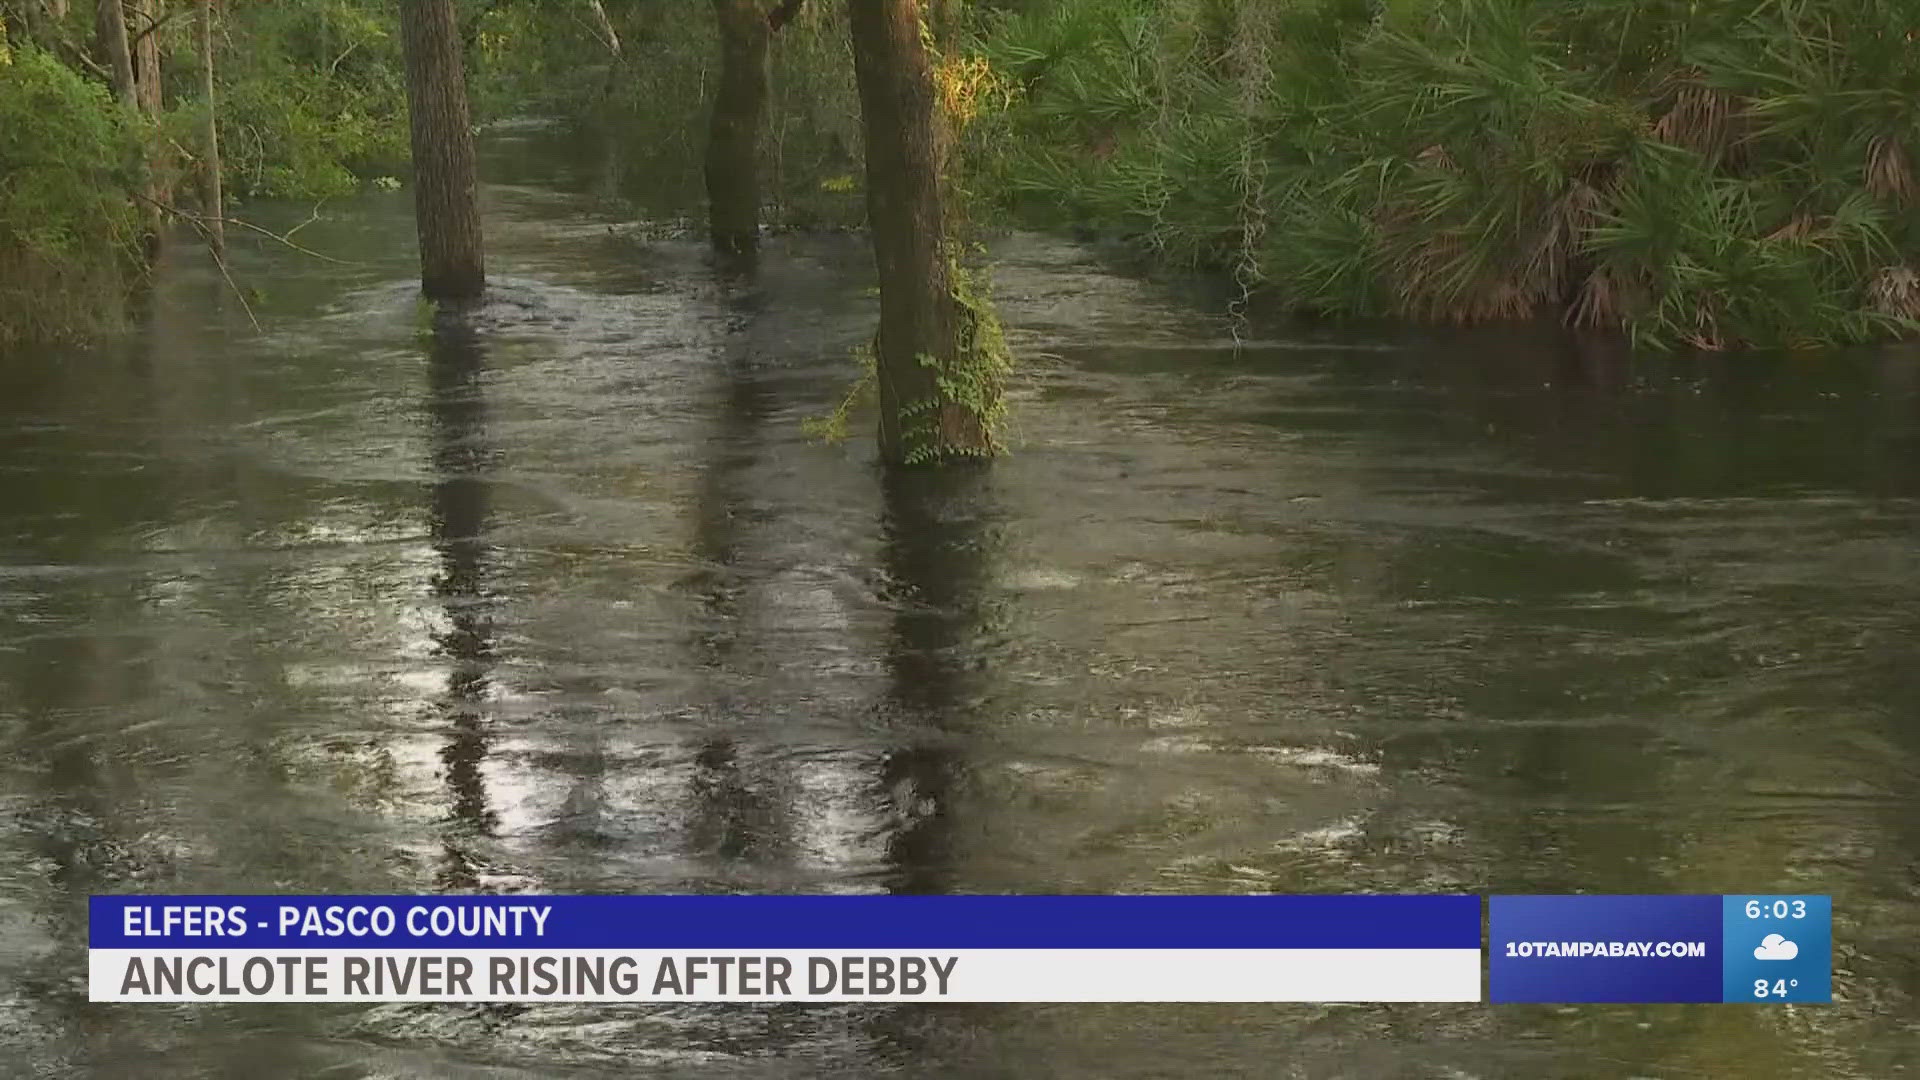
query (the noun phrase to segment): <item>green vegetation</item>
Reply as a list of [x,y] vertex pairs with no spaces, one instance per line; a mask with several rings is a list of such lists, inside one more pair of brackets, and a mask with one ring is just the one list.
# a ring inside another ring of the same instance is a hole
[[[408,155],[404,76],[394,4],[382,0],[329,0],[317,3],[227,4],[220,58],[220,123],[227,190],[242,197],[318,198],[352,192],[359,182],[406,172]],[[177,50],[183,76],[194,64],[185,24],[169,47]],[[183,86],[182,99],[192,94],[192,86]]]
[[[199,164],[197,128],[206,115],[191,5],[181,0],[167,7],[149,32],[158,45],[160,108],[151,115],[114,100],[106,67],[96,56],[94,4],[20,0],[0,7],[0,82],[0,342],[91,338],[118,325],[145,277],[145,201],[192,190],[187,178]],[[224,5],[216,46],[222,67],[216,74],[225,187],[232,202],[259,197],[318,198],[350,192],[359,181],[405,170],[407,155],[404,91],[391,6],[379,0],[320,0],[316,2]],[[130,8],[129,27],[138,28],[138,8]]]
[[1920,59],[1911,4],[1893,0],[1777,0],[1765,3],[1455,0],[1056,0],[1028,3],[981,26],[982,51],[1018,84],[1018,102],[999,116],[978,163],[1027,219],[1123,235],[1168,262],[1230,268],[1247,287],[1309,312],[1461,321],[1555,316],[1581,326],[1625,329],[1645,344],[1797,346],[1868,339],[1909,329],[1920,314],[1914,151],[1920,148]]
[[[605,147],[608,189],[658,219],[701,216],[706,200],[701,171],[720,48],[716,23],[707,0],[605,0],[603,27],[585,3],[521,1],[484,5],[472,20],[470,59],[476,112],[483,117],[533,116],[565,122]],[[810,0],[772,40],[769,88],[761,167],[769,225],[777,229],[852,228],[864,222],[859,115],[843,0]]]
[[[1551,317],[1662,347],[1809,346],[1903,335],[1920,320],[1920,49],[1908,0],[1775,0],[1742,4],[1662,0],[970,0],[943,38],[936,76],[943,108],[958,119],[949,177],[955,215],[1124,238],[1164,263],[1230,272],[1253,301],[1329,316],[1462,321]],[[183,0],[158,5],[163,106],[148,120],[113,100],[94,46],[93,4],[14,0],[0,5],[9,44],[0,77],[0,335],[15,338],[87,334],[139,278],[135,191],[149,180],[141,145],[158,146],[162,178],[193,167],[200,63]],[[460,8],[477,121],[529,115],[559,119],[597,136],[606,149],[606,187],[655,218],[698,217],[704,205],[701,166],[718,38],[707,6],[667,0],[462,0]],[[405,95],[396,20],[390,0],[290,0],[221,6],[217,96],[226,188],[233,199],[327,197],[406,171]],[[859,121],[844,3],[812,0],[773,41],[763,156],[765,222],[774,229],[855,227],[865,220]]]
[[[1004,433],[1007,417],[1004,386],[1013,369],[1013,357],[1000,322],[979,279],[981,274],[950,258],[946,269],[961,326],[954,360],[946,361],[922,354],[917,363],[934,372],[934,396],[904,404],[901,412],[908,422],[903,436],[906,464],[931,464],[943,458],[993,457],[1005,451]],[[807,434],[827,442],[841,442],[849,436],[852,415],[877,404],[877,339],[853,350],[861,374],[831,413],[802,421]],[[984,446],[944,446],[939,433],[943,412],[954,409],[978,421],[985,434]]]
[[[907,448],[905,460],[908,464],[930,463],[946,457],[990,457],[1004,452],[1003,432],[1006,416],[1004,385],[1013,368],[1013,357],[1005,341],[1003,328],[977,273],[949,256],[946,273],[959,324],[955,353],[948,361],[922,354],[918,363],[934,372],[934,396],[905,405],[901,413],[910,421],[903,435]],[[953,443],[942,438],[939,426],[944,413],[955,410],[982,429],[985,437],[978,443]]]
[[127,195],[143,171],[137,118],[115,106],[104,83],[89,81],[30,43],[12,44],[0,37],[0,200],[0,343],[82,335],[111,325],[139,268],[141,222]]

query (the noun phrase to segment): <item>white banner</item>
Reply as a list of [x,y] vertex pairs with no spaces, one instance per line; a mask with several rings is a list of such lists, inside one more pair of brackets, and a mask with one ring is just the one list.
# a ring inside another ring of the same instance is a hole
[[1276,950],[1096,949],[852,950],[761,952],[590,950],[166,950],[102,949],[90,951],[90,1000],[97,1002],[478,1002],[613,1001],[745,1002],[789,1001],[1116,1002],[1477,1002],[1482,1000],[1482,955],[1478,949],[1282,949]]

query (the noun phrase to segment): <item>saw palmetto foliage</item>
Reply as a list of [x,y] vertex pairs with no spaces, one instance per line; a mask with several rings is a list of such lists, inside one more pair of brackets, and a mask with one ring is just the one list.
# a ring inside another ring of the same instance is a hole
[[[943,0],[929,4],[939,94],[957,146],[951,200],[963,219],[1005,202],[1043,224],[1125,237],[1167,263],[1222,267],[1246,288],[1313,312],[1455,321],[1554,318],[1664,346],[1815,345],[1905,334],[1920,311],[1920,0]],[[131,145],[163,146],[187,165],[204,108],[191,20],[168,19],[154,29],[163,57],[164,109],[137,116],[115,101],[89,51],[97,5],[0,0],[0,118],[0,174],[0,322],[77,327],[124,283],[135,191],[152,181]],[[599,155],[581,163],[595,186],[655,219],[697,216],[719,40],[707,5],[684,0],[461,0],[462,35],[476,118],[558,117],[600,134]],[[218,118],[228,196],[318,198],[405,173],[405,99],[391,0],[282,0],[220,6]],[[773,41],[761,151],[765,223],[798,229],[858,225],[866,206],[845,2],[814,0],[792,7]]]
[[1019,88],[1017,104],[1002,116],[983,163],[1018,200],[1056,213],[1063,205],[1086,228],[1121,232],[1170,261],[1229,266],[1305,310],[1462,321],[1538,317],[1626,330],[1648,344],[1801,346],[1903,333],[1920,313],[1920,173],[1920,6],[1909,0],[1654,0],[1036,0],[982,26],[982,47]]

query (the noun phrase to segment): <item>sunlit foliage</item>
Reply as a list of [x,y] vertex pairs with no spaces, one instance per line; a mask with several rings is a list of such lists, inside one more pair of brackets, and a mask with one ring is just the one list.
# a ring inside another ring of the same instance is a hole
[[[1906,333],[1920,316],[1920,58],[1911,0],[1084,0],[945,0],[961,17],[937,35],[939,90],[951,121],[953,204],[971,218],[1004,209],[1036,225],[1125,238],[1165,263],[1227,270],[1255,298],[1322,314],[1462,321],[1543,318],[1628,333],[1651,346],[1819,345]],[[477,122],[535,115],[579,127],[600,147],[597,188],[655,222],[700,218],[706,114],[719,50],[708,5],[685,0],[462,0],[460,7]],[[277,0],[223,3],[216,72],[227,189],[237,199],[329,196],[406,174],[406,101],[390,0]],[[67,4],[64,23],[43,15],[52,5],[0,0],[12,57],[0,86],[6,152],[34,164],[0,201],[0,246],[10,253],[86,250],[92,268],[114,265],[142,164],[126,147],[145,137],[178,176],[192,166],[202,109],[189,19],[161,26],[166,107],[153,127],[112,105],[91,55],[92,4]],[[858,118],[843,2],[810,0],[774,38],[763,168],[766,222],[774,228],[856,227],[864,218]]]
[[1650,345],[1799,345],[1864,339],[1905,329],[1916,314],[1914,151],[1920,147],[1920,62],[1910,5],[1891,0],[1746,4],[1455,0],[1033,0],[981,27],[982,48],[1023,90],[990,165],[1018,206],[1132,239],[1167,260],[1239,269],[1244,280],[1309,311],[1454,320],[1559,317],[1580,325],[1623,328]]

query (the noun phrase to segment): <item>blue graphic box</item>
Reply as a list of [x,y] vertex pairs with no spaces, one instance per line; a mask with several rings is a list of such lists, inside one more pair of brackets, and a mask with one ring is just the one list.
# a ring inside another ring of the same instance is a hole
[[1831,1002],[1831,897],[1807,895],[1748,896],[1730,895],[1723,897],[1724,1000],[1728,1002]]
[[1831,905],[1827,897],[1690,895],[1686,896],[1508,896],[1489,899],[1489,997],[1492,1002],[1598,1003],[1830,1001]]

